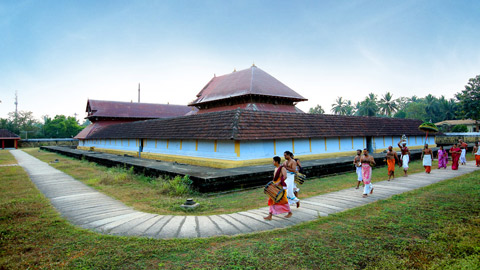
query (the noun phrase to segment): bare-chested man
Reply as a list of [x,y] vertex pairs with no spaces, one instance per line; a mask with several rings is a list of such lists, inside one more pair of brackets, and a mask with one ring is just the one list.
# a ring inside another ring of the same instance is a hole
[[408,175],[407,170],[408,172],[410,156],[410,152],[406,145],[406,143],[404,140],[400,140],[397,144],[401,151],[401,165],[403,168],[404,172],[404,176],[407,177]]
[[364,184],[364,191],[363,196],[364,198],[373,193],[373,187],[371,183],[372,170],[372,166],[376,164],[375,163],[374,158],[370,155],[369,154],[367,149],[365,148],[363,152],[363,156],[361,157],[362,169],[362,176]]
[[476,165],[478,167],[480,167],[480,149],[479,144],[480,143],[476,142],[474,147],[473,148],[472,153],[475,157]]
[[361,182],[363,185],[362,171],[361,160],[362,150],[358,149],[357,151],[357,155],[355,157],[353,161],[353,163],[356,169],[357,179],[357,184],[356,189],[359,189],[359,186]]
[[422,151],[422,155],[423,165],[425,169],[425,171],[428,175],[431,171],[432,162],[433,158],[433,154],[432,150],[428,148],[428,144],[425,144],[424,148]]
[[287,171],[287,178],[285,182],[286,182],[287,186],[287,197],[290,205],[291,204],[296,204],[297,208],[300,206],[300,200],[296,197],[294,192],[296,187],[294,179],[295,179],[295,174],[297,169],[297,165],[295,160],[292,157],[293,153],[289,151],[285,151],[284,153],[284,157],[286,161],[283,164]]
[[388,177],[389,175],[388,181],[392,180],[396,177],[394,175],[395,169],[395,163],[398,162],[399,164],[399,159],[397,154],[396,151],[393,151],[393,147],[391,146],[389,146],[386,155],[386,159],[388,167]]

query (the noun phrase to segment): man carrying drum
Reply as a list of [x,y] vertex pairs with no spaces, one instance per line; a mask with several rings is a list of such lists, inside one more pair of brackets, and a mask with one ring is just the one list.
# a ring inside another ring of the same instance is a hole
[[[282,199],[277,202],[273,202],[275,201],[270,197],[268,201],[269,209],[269,215],[263,219],[267,220],[272,220],[272,215],[276,215],[284,213],[288,213],[284,218],[291,218],[292,214],[288,201],[286,194],[288,194],[284,191]],[[282,159],[276,155],[273,159],[273,164],[275,167],[274,173],[273,184],[277,186],[286,190],[287,189],[285,181],[287,177],[287,171],[284,166],[280,164]]]

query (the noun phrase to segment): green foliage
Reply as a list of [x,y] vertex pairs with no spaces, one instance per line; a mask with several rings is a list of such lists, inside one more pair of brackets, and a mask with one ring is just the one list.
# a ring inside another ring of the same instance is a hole
[[439,131],[438,127],[434,124],[429,122],[426,122],[422,123],[419,127],[419,129],[427,132],[437,132]]
[[312,114],[324,114],[325,112],[323,108],[319,105],[318,104],[314,107],[309,109],[309,113]]
[[379,106],[380,110],[381,113],[386,116],[390,116],[394,113],[395,113],[398,108],[397,102],[391,98],[393,98],[393,95],[389,92],[387,92],[382,98],[379,102]]
[[455,95],[459,102],[458,109],[462,118],[468,118],[476,120],[480,120],[480,75],[478,75],[474,78],[470,78],[469,81],[465,87],[465,89]]
[[406,118],[406,112],[402,110],[397,111],[394,115],[394,118],[402,118],[402,119]]
[[416,119],[420,120],[425,121],[429,120],[426,111],[426,106],[424,103],[420,102],[414,102],[407,105],[405,110],[406,116],[406,118],[412,119]]
[[377,103],[377,97],[374,93],[370,93],[363,101],[357,103],[356,106],[356,114],[360,116],[376,116],[379,111],[379,107]]
[[462,125],[455,125],[452,129],[451,131],[454,132],[468,132],[468,129],[466,125],[460,124]]
[[193,182],[188,175],[183,176],[185,177],[177,176],[173,177],[175,178],[158,178],[158,181],[157,186],[161,194],[167,194],[173,196],[179,196],[188,194],[192,194],[193,192],[191,185],[193,184]]
[[45,122],[43,128],[44,136],[48,138],[69,138],[73,137],[79,133],[84,127],[80,126],[76,119],[73,117],[67,117],[63,115],[57,115],[52,119],[48,117],[45,117]]

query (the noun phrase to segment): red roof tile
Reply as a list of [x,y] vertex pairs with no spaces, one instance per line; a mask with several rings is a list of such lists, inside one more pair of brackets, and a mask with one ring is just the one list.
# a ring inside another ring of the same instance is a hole
[[208,84],[197,94],[197,99],[188,105],[193,106],[204,103],[246,95],[256,95],[276,97],[297,101],[303,101],[308,100],[296,92],[256,66],[252,66],[251,68],[212,78]]
[[159,104],[145,103],[121,102],[114,101],[94,100],[90,99],[87,103],[87,107],[86,111],[90,114],[87,118],[134,118],[147,119],[162,118],[182,116],[194,110],[192,107],[181,105]]
[[425,134],[417,129],[422,122],[418,120],[388,118],[308,114],[239,110],[198,114],[175,118],[141,121],[109,126],[87,137],[93,139],[116,138],[172,139],[247,140],[274,139],[305,138],[348,136],[400,136],[404,134],[409,136]]

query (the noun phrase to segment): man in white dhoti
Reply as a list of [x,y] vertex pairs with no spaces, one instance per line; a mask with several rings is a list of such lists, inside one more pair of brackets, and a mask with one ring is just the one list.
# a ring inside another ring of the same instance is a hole
[[431,172],[432,160],[433,154],[432,150],[428,148],[428,144],[425,144],[422,154],[423,165],[425,169],[425,172],[429,174]]
[[[408,148],[406,147],[406,143],[403,139],[399,141],[397,145],[398,145],[401,151],[401,155],[402,165],[404,172],[404,176],[407,177],[408,175],[407,170],[408,172],[409,164],[409,158],[410,152]],[[401,144],[402,142],[402,146]]]
[[296,204],[297,208],[300,206],[300,200],[296,197],[295,192],[296,185],[295,184],[294,180],[297,167],[296,161],[292,158],[293,154],[289,151],[285,151],[284,153],[284,157],[286,161],[283,164],[287,171],[287,180],[286,178],[285,182],[287,185],[287,198],[289,202],[289,204]]
[[357,155],[355,157],[353,161],[353,163],[356,169],[357,179],[357,184],[356,189],[359,189],[360,182],[361,183],[363,184],[362,172],[362,168],[361,161],[362,150],[358,149],[357,151]]

